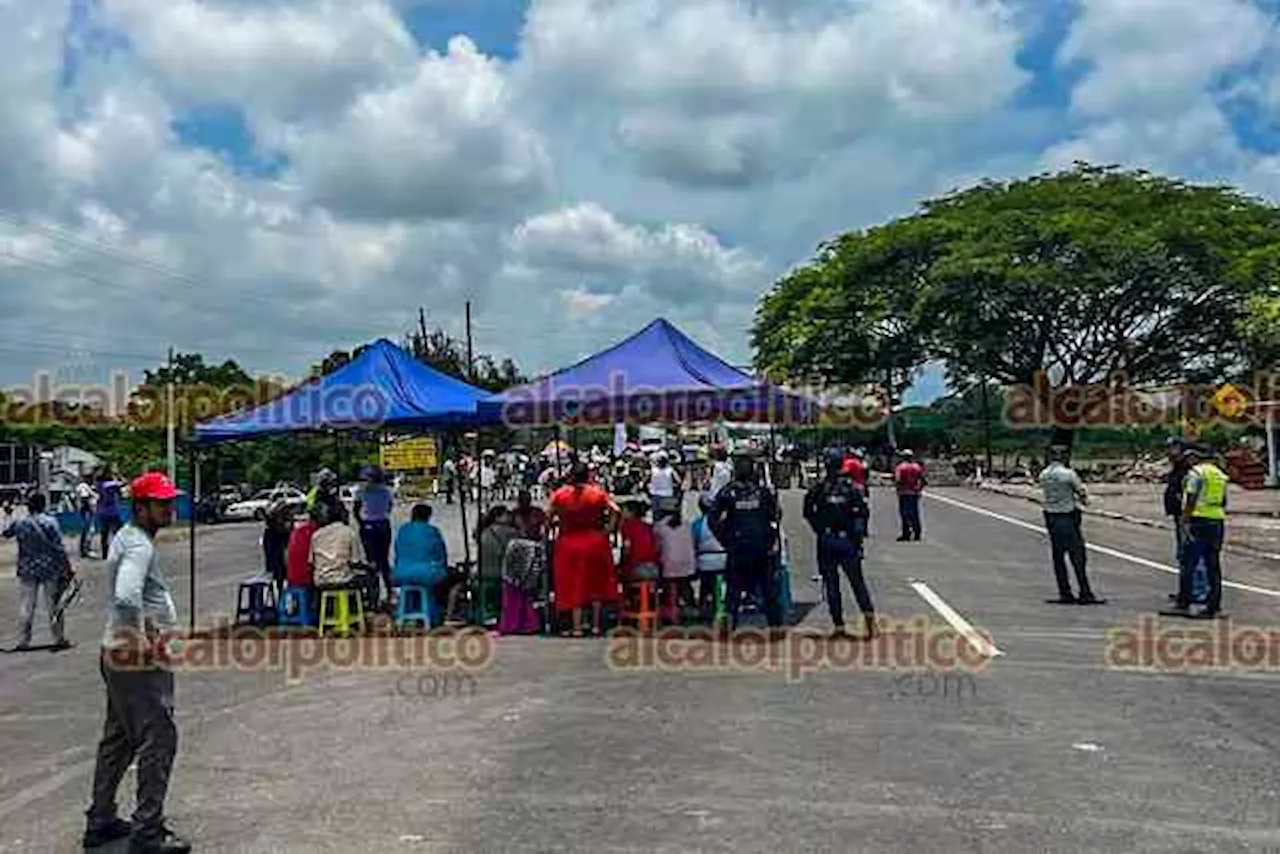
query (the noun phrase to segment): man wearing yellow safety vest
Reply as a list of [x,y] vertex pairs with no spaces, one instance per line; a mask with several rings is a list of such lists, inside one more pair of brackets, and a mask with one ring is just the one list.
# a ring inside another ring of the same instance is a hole
[[[1183,514],[1186,520],[1186,542],[1183,550],[1177,606],[1179,611],[1187,611],[1189,615],[1207,619],[1215,618],[1221,609],[1222,583],[1220,556],[1224,540],[1229,478],[1210,458],[1205,448],[1191,445],[1184,452],[1191,467],[1185,481]],[[1203,609],[1196,613],[1191,613],[1194,573],[1201,559],[1205,566],[1208,584],[1208,592]]]

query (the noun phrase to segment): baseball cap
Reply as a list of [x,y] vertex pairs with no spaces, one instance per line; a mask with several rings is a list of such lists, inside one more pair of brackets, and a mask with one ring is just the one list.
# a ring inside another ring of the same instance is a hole
[[131,483],[130,490],[131,498],[135,500],[153,500],[162,501],[173,500],[178,496],[179,492],[171,480],[163,472],[153,471],[144,474],[137,478]]

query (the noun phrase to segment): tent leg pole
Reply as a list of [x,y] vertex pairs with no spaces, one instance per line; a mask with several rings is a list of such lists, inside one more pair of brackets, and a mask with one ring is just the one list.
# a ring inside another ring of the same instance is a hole
[[561,451],[562,431],[561,424],[557,420],[555,428],[555,442],[556,468],[557,480],[563,479],[563,473],[561,463]]
[[196,626],[197,613],[196,568],[197,545],[196,541],[197,527],[197,506],[200,494],[200,467],[198,455],[194,446],[189,444],[187,446],[191,488],[190,494],[189,545],[189,570],[188,574],[190,611],[189,618],[189,629],[194,633]]

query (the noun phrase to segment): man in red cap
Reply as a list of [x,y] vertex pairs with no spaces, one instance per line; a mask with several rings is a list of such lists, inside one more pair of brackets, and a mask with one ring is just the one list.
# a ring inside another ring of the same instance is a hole
[[[154,653],[157,640],[178,623],[169,583],[160,570],[155,542],[157,532],[171,523],[178,490],[166,475],[151,471],[134,480],[130,487],[131,521],[114,535],[107,553],[107,579],[113,596],[99,664],[107,695],[106,720],[98,750],[84,846],[93,849],[130,836],[129,851],[138,854],[189,852],[192,846],[168,830],[164,820],[164,804],[177,745],[177,730],[173,717],[174,675],[157,661]],[[131,823],[120,819],[115,809],[118,785],[135,757],[137,761],[137,804]]]

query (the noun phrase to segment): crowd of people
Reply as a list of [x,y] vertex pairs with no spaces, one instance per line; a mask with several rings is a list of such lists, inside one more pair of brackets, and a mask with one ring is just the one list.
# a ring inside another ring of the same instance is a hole
[[[491,505],[474,531],[478,559],[475,576],[450,566],[449,550],[428,503],[415,504],[398,531],[391,525],[397,497],[380,468],[368,467],[349,512],[332,471],[318,472],[300,523],[286,503],[268,508],[263,539],[265,564],[282,588],[359,587],[375,608],[386,604],[395,590],[410,584],[430,588],[453,614],[461,591],[470,583],[501,590],[501,627],[513,620],[523,625],[540,581],[549,573],[555,608],[570,619],[569,635],[601,634],[605,608],[632,598],[643,584],[660,589],[669,620],[690,612],[710,621],[715,599],[724,598],[728,629],[737,628],[743,603],[750,597],[762,606],[771,629],[778,633],[786,622],[786,547],[779,499],[758,457],[715,448],[700,479],[694,480],[664,453],[654,454],[646,472],[614,481],[588,459],[571,459],[566,473],[542,479],[546,509],[535,502],[533,486],[516,490],[514,506]],[[99,530],[111,532],[102,549],[111,595],[100,670],[107,699],[106,718],[98,748],[84,842],[91,849],[129,836],[133,852],[187,852],[192,846],[168,829],[163,810],[178,740],[173,715],[173,674],[154,662],[153,640],[177,625],[176,608],[155,547],[156,533],[172,521],[178,489],[163,473],[146,473],[127,486],[107,469],[77,494]],[[1171,439],[1165,509],[1175,522],[1175,549],[1181,571],[1172,614],[1210,619],[1219,615],[1222,595],[1221,556],[1229,480],[1204,446]],[[822,477],[805,492],[803,516],[816,538],[818,570],[836,634],[846,634],[840,576],[848,580],[870,637],[878,633],[875,607],[862,562],[870,515],[867,460],[858,448],[824,453]],[[2,534],[19,542],[17,574],[21,588],[20,648],[28,645],[37,596],[49,602],[54,648],[68,648],[61,617],[74,574],[57,522],[40,494],[31,495],[26,516],[7,525]],[[1068,447],[1054,446],[1040,480],[1059,599],[1073,605],[1102,603],[1089,586],[1081,514],[1089,493],[1070,464]],[[893,472],[903,543],[922,539],[920,497],[926,485],[925,467],[904,449]],[[115,806],[119,782],[136,760],[138,805],[130,822],[118,817]],[[687,493],[698,491],[697,515],[686,520]],[[1072,592],[1066,560],[1072,563],[1079,592]],[[130,502],[129,524],[120,525],[123,501]],[[626,494],[610,493],[609,484],[627,486]]]

